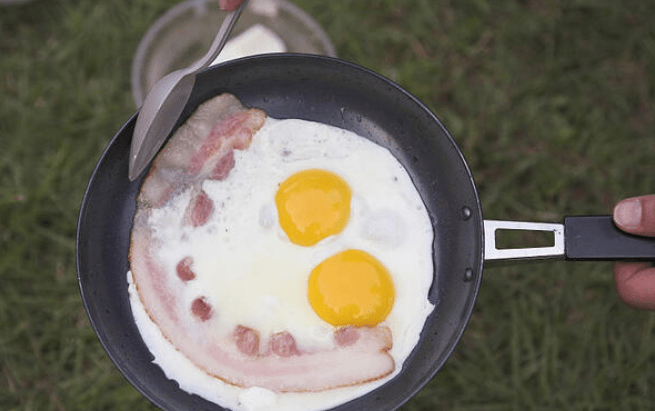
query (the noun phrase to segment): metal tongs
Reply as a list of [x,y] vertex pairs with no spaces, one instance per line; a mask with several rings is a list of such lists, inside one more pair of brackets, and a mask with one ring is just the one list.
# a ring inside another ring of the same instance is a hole
[[215,38],[208,52],[203,57],[187,68],[177,70],[163,77],[156,83],[148,94],[139,112],[133,134],[129,162],[129,181],[134,181],[149,164],[165,141],[175,125],[188,101],[194,85],[197,73],[209,66],[220,53],[237,21],[249,1],[245,0],[236,10],[231,12],[225,17]]

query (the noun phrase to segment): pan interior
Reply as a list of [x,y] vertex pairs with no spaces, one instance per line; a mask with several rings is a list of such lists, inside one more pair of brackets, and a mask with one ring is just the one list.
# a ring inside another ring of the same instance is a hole
[[[388,148],[407,169],[428,210],[435,233],[434,249],[435,275],[429,298],[437,306],[426,322],[419,342],[397,377],[373,392],[336,408],[341,411],[366,409],[387,410],[397,409],[428,382],[443,365],[454,349],[469,319],[481,281],[482,259],[482,217],[479,202],[471,174],[457,146],[436,117],[421,103],[394,83],[370,71],[353,64],[327,57],[290,54],[252,57],[226,63],[203,72],[197,79],[193,94],[180,120],[180,124],[204,101],[223,92],[231,92],[247,106],[261,108],[274,118],[297,118],[320,122],[350,130]],[[130,183],[127,176],[129,151],[136,114],[116,134],[101,157],[91,178],[80,211],[77,246],[78,272],[81,294],[92,324],[105,350],[127,379],[150,400],[164,410],[218,410],[222,408],[179,389],[176,383],[167,379],[142,341],[131,315],[126,278],[130,233],[136,198],[143,176]]]

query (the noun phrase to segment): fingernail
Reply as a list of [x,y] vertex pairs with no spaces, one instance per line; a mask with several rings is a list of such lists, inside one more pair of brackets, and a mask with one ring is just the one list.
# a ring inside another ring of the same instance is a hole
[[614,211],[614,218],[616,223],[620,226],[626,228],[638,228],[640,225],[642,217],[642,207],[639,199],[627,199],[618,203]]

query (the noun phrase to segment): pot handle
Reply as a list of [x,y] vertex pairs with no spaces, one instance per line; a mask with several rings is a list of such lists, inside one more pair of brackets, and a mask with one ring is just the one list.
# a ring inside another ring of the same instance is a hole
[[[565,218],[564,224],[554,223],[538,223],[488,220],[484,221],[485,262],[516,261],[539,259],[562,258],[569,260],[655,260],[655,238],[637,236],[626,233],[618,228],[614,223],[611,216],[573,216]],[[554,239],[553,246],[530,248],[519,248],[499,249],[496,242],[496,234],[497,230],[519,230],[552,232]]]

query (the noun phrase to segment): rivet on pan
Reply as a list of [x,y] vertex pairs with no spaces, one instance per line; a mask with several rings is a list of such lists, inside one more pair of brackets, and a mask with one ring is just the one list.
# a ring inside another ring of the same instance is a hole
[[465,282],[469,282],[473,280],[473,278],[474,274],[472,269],[471,268],[467,268],[465,271],[464,276],[464,280]]
[[471,218],[472,214],[472,210],[467,206],[463,206],[460,210],[460,217],[465,221]]

